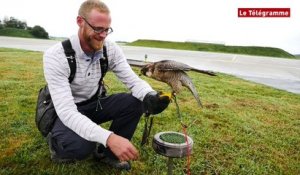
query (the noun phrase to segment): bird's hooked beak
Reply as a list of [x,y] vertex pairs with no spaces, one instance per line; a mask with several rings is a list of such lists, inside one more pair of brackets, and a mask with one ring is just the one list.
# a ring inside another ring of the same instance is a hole
[[139,76],[146,75],[147,69],[145,65],[143,68],[142,66],[142,70],[141,68]]

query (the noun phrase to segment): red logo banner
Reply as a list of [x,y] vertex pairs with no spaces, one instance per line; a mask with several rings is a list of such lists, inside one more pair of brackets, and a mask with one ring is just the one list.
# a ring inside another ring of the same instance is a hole
[[291,15],[290,8],[238,8],[238,17],[260,17],[264,18],[277,17],[290,17]]

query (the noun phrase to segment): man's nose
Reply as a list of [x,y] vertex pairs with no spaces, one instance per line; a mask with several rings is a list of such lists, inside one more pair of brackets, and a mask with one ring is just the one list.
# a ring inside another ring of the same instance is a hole
[[107,32],[105,31],[103,31],[97,35],[101,36],[99,37],[103,37],[103,38],[107,36]]

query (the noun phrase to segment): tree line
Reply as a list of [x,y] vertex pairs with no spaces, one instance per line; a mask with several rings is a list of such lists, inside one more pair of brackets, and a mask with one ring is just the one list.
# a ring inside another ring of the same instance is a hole
[[9,28],[13,28],[26,30],[30,33],[35,37],[40,38],[49,39],[49,36],[47,31],[42,27],[38,25],[36,25],[33,27],[28,26],[26,22],[25,21],[21,21],[17,19],[14,17],[4,17],[4,19],[2,20],[0,20],[0,30],[2,29]]

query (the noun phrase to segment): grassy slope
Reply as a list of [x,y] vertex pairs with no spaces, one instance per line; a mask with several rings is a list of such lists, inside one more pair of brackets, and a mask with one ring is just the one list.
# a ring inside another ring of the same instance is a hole
[[276,57],[291,58],[295,58],[295,56],[281,49],[268,47],[264,47],[244,46],[227,46],[220,44],[195,43],[183,42],[170,42],[166,41],[146,40],[138,40],[133,42],[128,44],[128,45],[135,46],[143,46],[152,47],[165,48],[178,49],[185,50],[204,51],[219,52],[226,53],[230,53],[243,54],[252,55],[271,56]]
[[4,29],[0,29],[0,36],[8,36],[19,37],[32,38],[36,38],[27,30],[12,28],[2,28]]
[[[268,56],[277,57],[290,58],[295,59],[295,58],[299,59],[299,55],[295,56],[281,49],[277,48],[266,47],[244,46],[227,46],[220,44],[197,43],[187,42],[171,42],[167,41],[149,40],[138,40],[131,43],[126,43],[127,45],[136,46],[156,47],[161,48],[166,48],[186,50],[205,51],[216,52],[227,53],[231,53],[251,55],[255,55]],[[27,30],[13,28],[4,28],[0,30],[0,36],[11,36],[15,37],[36,38]],[[63,40],[66,38],[60,37],[53,37],[50,39],[59,40]]]
[[[215,77],[211,77],[193,72],[189,72],[200,94],[204,105],[203,109],[198,108],[195,101],[189,92],[185,91],[178,96],[185,123],[189,125],[188,132],[194,141],[193,154],[191,160],[191,168],[192,174],[294,174],[300,174],[300,136],[300,96],[253,83],[222,74]],[[35,127],[34,118],[37,92],[44,84],[42,65],[42,53],[8,49],[0,49],[0,126],[1,130],[0,155],[0,174],[108,174],[137,174],[166,174],[166,158],[155,154],[150,144],[143,148],[139,146],[143,128],[144,120],[142,119],[134,136],[133,141],[140,151],[141,156],[139,160],[132,163],[133,169],[130,173],[123,172],[121,173],[95,161],[91,158],[71,165],[60,165],[51,163],[46,143]],[[170,130],[175,131],[182,131],[176,115],[175,105],[173,102],[166,111],[156,117],[151,135],[158,132]],[[125,87],[120,83],[112,73],[108,73],[105,78],[111,93],[126,91]],[[184,174],[183,170],[186,163],[186,159],[176,159],[174,174]],[[169,91],[167,85],[142,77],[158,90]],[[104,128],[109,126],[105,123]]]

